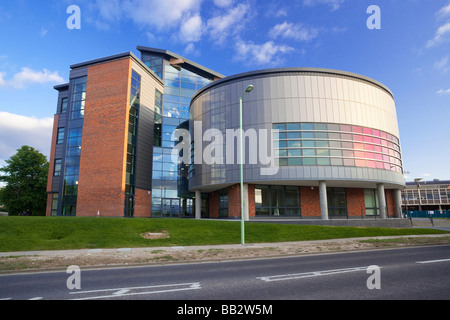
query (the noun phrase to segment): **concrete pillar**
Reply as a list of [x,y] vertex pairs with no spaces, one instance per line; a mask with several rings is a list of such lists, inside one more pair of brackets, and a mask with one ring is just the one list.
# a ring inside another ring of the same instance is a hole
[[381,219],[387,219],[386,208],[386,202],[385,193],[384,184],[378,184],[377,186],[377,190],[379,205],[380,215]]
[[326,182],[324,181],[319,181],[320,204],[321,214],[321,219],[323,220],[327,220],[329,219],[328,214],[327,192],[326,186]]
[[397,218],[402,218],[402,205],[401,194],[401,190],[399,189],[395,189],[394,192],[395,211],[395,213]]
[[195,190],[195,219],[201,219],[201,208],[202,204],[201,195],[201,191],[199,190]]

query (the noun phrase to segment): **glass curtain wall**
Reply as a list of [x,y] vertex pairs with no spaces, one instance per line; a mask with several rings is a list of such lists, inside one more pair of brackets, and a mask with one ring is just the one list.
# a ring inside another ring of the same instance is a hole
[[78,78],[72,80],[72,92],[70,98],[70,113],[69,128],[67,136],[67,143],[64,173],[62,205],[61,215],[66,216],[76,216],[76,209],[78,190],[78,185],[80,158],[81,153],[83,122],[77,120],[84,118],[84,104],[86,96],[86,90],[87,76]]
[[130,98],[128,133],[127,155],[126,172],[125,194],[124,215],[126,217],[134,217],[134,207],[135,185],[136,161],[137,131],[140,103],[140,90],[141,76],[133,70],[132,71]]
[[193,212],[192,207],[193,203],[192,199],[180,199],[178,196],[178,182],[179,174],[177,164],[172,162],[171,153],[175,143],[172,139],[172,134],[180,124],[189,119],[189,107],[192,96],[200,89],[211,81],[195,73],[182,68],[178,66],[174,67],[166,60],[161,56],[148,54],[144,54],[142,58],[145,64],[164,80],[164,95],[161,95],[162,102],[162,106],[157,108],[155,115],[155,134],[153,154],[152,205],[152,217],[167,217],[192,216]]
[[299,187],[293,186],[279,186],[259,185],[255,185],[255,204],[256,216],[301,216],[300,207],[300,202]]

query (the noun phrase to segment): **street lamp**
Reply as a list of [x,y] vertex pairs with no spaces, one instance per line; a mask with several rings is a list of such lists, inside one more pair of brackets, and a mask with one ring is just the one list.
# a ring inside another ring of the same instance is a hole
[[417,178],[415,179],[414,180],[414,181],[417,186],[418,195],[419,201],[419,211],[421,211],[422,207],[421,203],[421,199],[420,188],[419,181],[423,179],[421,178]]
[[241,244],[243,245],[245,244],[245,240],[244,217],[244,201],[243,194],[244,196],[243,185],[243,158],[244,160],[243,153],[243,111],[242,113],[243,107],[243,99],[246,93],[250,93],[254,88],[254,86],[252,85],[248,85],[245,90],[245,91],[239,100],[240,102],[240,111],[239,109],[240,115],[240,182],[241,204]]

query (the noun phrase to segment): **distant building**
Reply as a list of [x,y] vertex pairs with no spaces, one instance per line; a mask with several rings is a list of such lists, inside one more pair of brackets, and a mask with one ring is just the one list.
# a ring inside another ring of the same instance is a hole
[[406,187],[402,192],[402,202],[403,210],[410,211],[446,210],[450,210],[450,181],[432,180],[434,181],[419,181],[418,183],[412,182],[407,182]]

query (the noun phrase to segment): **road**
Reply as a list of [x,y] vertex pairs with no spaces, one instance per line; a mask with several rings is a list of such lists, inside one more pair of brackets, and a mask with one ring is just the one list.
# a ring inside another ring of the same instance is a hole
[[0,275],[0,300],[7,300],[102,300],[106,299],[123,300],[178,300],[181,308],[179,312],[189,312],[189,305],[197,300],[229,300],[233,301],[268,300],[352,299],[365,300],[384,299],[393,300],[431,300],[450,299],[450,246],[435,246],[430,247],[381,250],[266,259],[138,267],[94,269],[77,272],[48,272],[4,275]]

